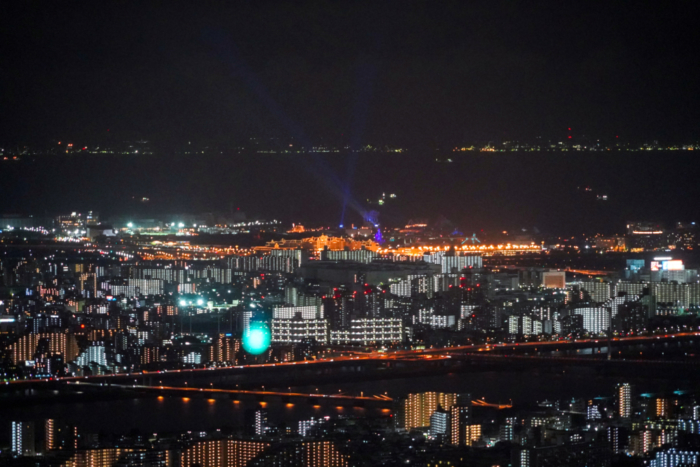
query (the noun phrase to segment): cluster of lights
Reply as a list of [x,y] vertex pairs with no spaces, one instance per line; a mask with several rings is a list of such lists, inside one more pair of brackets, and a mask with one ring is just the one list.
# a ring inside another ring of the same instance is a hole
[[178,304],[182,307],[195,306],[200,306],[198,307],[204,306],[205,302],[203,298],[198,298],[195,300],[191,300],[181,299]]

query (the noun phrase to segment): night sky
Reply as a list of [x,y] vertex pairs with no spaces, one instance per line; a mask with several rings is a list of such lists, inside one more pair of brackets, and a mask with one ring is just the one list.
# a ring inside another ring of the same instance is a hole
[[128,137],[230,142],[255,136],[352,143],[441,144],[508,138],[561,137],[570,126],[575,136],[690,142],[698,140],[699,11],[697,2],[448,2],[7,2],[0,4],[0,74],[1,142],[39,142],[53,138],[100,138],[107,130]]

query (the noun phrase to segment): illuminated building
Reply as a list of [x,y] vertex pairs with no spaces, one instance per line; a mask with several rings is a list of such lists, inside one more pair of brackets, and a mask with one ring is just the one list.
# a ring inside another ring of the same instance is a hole
[[163,293],[163,281],[156,279],[131,279],[127,279],[128,287],[134,287],[138,289],[138,294],[145,295],[159,295]]
[[255,411],[254,418],[255,416],[254,425],[254,430],[256,435],[261,436],[265,435],[268,430],[268,415],[266,409],[259,409]]
[[606,442],[596,441],[589,442],[569,442],[562,444],[548,446],[532,447],[523,448],[517,453],[520,467],[570,466],[571,467],[604,467],[610,465],[610,451]]
[[629,450],[632,455],[643,456],[650,452],[653,447],[653,431],[645,429],[632,434],[630,437],[630,445]]
[[14,456],[21,457],[25,456],[30,457],[36,455],[35,438],[35,427],[33,422],[27,422],[13,421],[11,424],[11,451]]
[[268,242],[264,247],[254,247],[253,251],[269,253],[277,249],[286,250],[307,250],[319,254],[325,249],[333,251],[354,250],[359,250],[364,249],[372,251],[376,251],[380,246],[371,240],[359,241],[350,238],[338,237],[331,237],[324,235],[317,237],[311,237],[300,239],[283,239]]
[[168,467],[172,466],[172,460],[170,451],[166,450],[153,450],[134,448],[104,448],[102,449],[95,449],[79,450],[74,452],[59,465],[62,467],[112,467],[116,465],[142,466],[157,467]]
[[177,290],[179,294],[195,294],[197,289],[196,284],[194,283],[181,283],[183,284],[178,284],[178,286]]
[[629,383],[623,383],[618,386],[617,391],[617,395],[618,413],[619,417],[625,419],[629,419],[632,414],[632,402],[631,387]]
[[481,255],[470,253],[457,250],[458,251],[429,251],[423,253],[423,258],[425,262],[432,263],[440,265],[442,274],[451,273],[458,273],[467,268],[482,268],[482,259]]
[[663,304],[667,306],[687,308],[690,303],[690,289],[687,284],[667,283],[659,282],[649,283],[650,287],[650,294],[655,296],[657,304]]
[[594,404],[592,400],[589,400],[586,409],[586,418],[589,420],[599,420],[603,418],[600,411],[600,407],[596,404]]
[[320,343],[327,343],[329,338],[328,333],[328,322],[324,319],[303,319],[298,316],[291,319],[271,319],[272,342],[277,343],[300,343],[305,340],[314,339]]
[[[128,284],[134,286],[144,287],[153,293],[163,293],[161,292],[155,292],[159,287],[162,291],[162,283],[184,285],[191,285],[192,282],[198,279],[208,279],[212,282],[217,283],[230,283],[233,278],[233,272],[230,267],[208,266],[204,267],[176,266],[169,264],[162,267],[142,266],[136,266],[131,269],[131,278]],[[160,285],[154,282],[149,281],[163,281]],[[150,282],[139,282],[146,280]]]
[[305,437],[311,428],[316,425],[319,421],[318,419],[313,419],[313,418],[309,420],[302,420],[298,422],[298,432],[299,436],[304,437]]
[[48,356],[58,355],[63,357],[64,362],[72,362],[78,355],[78,346],[74,335],[66,332],[50,332],[48,333],[31,333],[23,336],[11,346],[13,364],[18,365],[33,360],[40,342],[42,340],[48,343]]
[[454,248],[456,254],[464,255],[469,254],[485,256],[492,256],[497,255],[510,256],[531,253],[538,253],[542,251],[542,246],[533,243],[525,244],[516,244],[506,243],[508,244],[474,245],[463,245],[454,247],[450,246],[432,246],[428,245],[396,248],[392,250],[378,250],[379,253],[384,254],[391,252],[396,255],[407,256],[423,256],[426,252],[429,253],[439,251],[447,252],[450,248]]
[[257,456],[264,450],[268,448],[269,444],[264,442],[224,439],[226,440],[214,440],[198,442],[189,446],[181,452],[180,459],[180,467],[204,466],[211,467],[244,467],[248,466],[250,461]]
[[438,405],[448,410],[457,403],[458,398],[458,394],[446,393],[427,392],[421,393],[408,394],[403,402],[402,407],[400,407],[403,424],[402,428],[406,430],[430,426],[430,418],[434,411],[437,409]]
[[650,467],[671,467],[694,466],[700,465],[700,451],[680,450],[676,448],[670,448],[654,452],[656,453],[653,459],[649,460],[647,465]]
[[398,280],[406,279],[410,276],[431,276],[440,272],[440,266],[435,264],[420,262],[375,262],[367,264],[348,261],[339,262],[323,261],[312,261],[301,267],[299,271],[300,275],[307,279],[311,279],[332,284],[346,284],[361,283],[378,284],[382,283],[389,284]]
[[331,250],[325,249],[321,251],[321,260],[328,261],[352,261],[362,263],[369,263],[380,256],[374,251],[364,249],[356,250]]
[[352,319],[350,325],[350,330],[331,330],[331,344],[355,344],[368,345],[372,344],[379,345],[400,342],[403,340],[403,329],[402,320],[398,318],[365,318],[361,319]]
[[221,363],[228,362],[235,362],[236,358],[236,354],[240,348],[240,340],[234,338],[229,335],[224,334],[220,334],[214,338],[211,346],[209,349],[209,361]]
[[512,424],[506,423],[499,426],[499,440],[502,441],[512,442],[514,433],[513,426]]
[[434,440],[445,441],[448,437],[451,426],[450,421],[450,413],[438,405],[437,409],[430,416],[429,432],[429,437]]
[[47,419],[45,422],[45,447],[47,451],[54,450],[56,445],[55,433],[56,427],[56,421],[52,419]]
[[156,345],[145,345],[140,347],[140,361],[141,365],[148,365],[159,361],[160,351],[160,347]]
[[180,361],[184,364],[202,364],[202,353],[195,351],[183,351],[180,357]]
[[657,224],[646,222],[628,222],[627,227],[626,242],[627,246],[630,251],[635,251],[656,250],[668,246],[667,243],[664,229]]
[[480,430],[480,425],[476,425],[472,423],[471,412],[471,406],[470,395],[458,395],[458,404],[454,405],[450,408],[450,444],[458,446],[471,445],[474,438],[478,439],[481,435]]
[[[456,317],[452,315],[441,315],[435,314],[433,308],[420,308],[417,319],[419,323],[428,325],[434,328],[447,328],[455,326],[456,322]],[[416,318],[414,315],[414,321]]]
[[465,445],[471,446],[480,440],[482,435],[481,428],[481,424],[473,424],[465,427]]
[[610,324],[609,309],[605,307],[597,307],[589,306],[587,307],[578,307],[573,310],[575,315],[580,315],[583,319],[583,329],[587,332],[596,335],[606,332],[610,329]]
[[77,427],[66,424],[54,419],[47,419],[45,422],[45,451],[64,450],[70,451],[78,449],[78,441],[79,439]]
[[669,400],[665,398],[655,398],[655,414],[657,418],[670,418],[671,408],[671,404]]
[[609,237],[595,237],[595,246],[598,251],[626,251],[626,241],[624,237],[618,236],[613,236]]
[[541,273],[541,283],[542,287],[547,288],[557,288],[562,289],[566,288],[566,273],[563,271],[559,271],[549,270]]
[[97,275],[93,273],[81,273],[78,277],[78,290],[82,292],[87,290],[91,290],[93,294],[98,289],[97,282]]
[[601,281],[583,281],[576,284],[576,286],[580,292],[580,298],[594,304],[604,303],[611,298],[611,288],[610,283]]
[[[285,303],[294,307],[305,306],[303,307],[310,306],[322,307],[322,298],[314,295],[306,295],[295,286],[293,285],[287,285],[284,287],[285,297]],[[315,316],[318,318],[323,318],[323,309],[320,310],[320,316]]]
[[391,294],[401,297],[411,297],[412,293],[412,288],[410,279],[406,279],[391,284],[389,289]]
[[315,467],[345,467],[349,466],[348,457],[340,452],[332,442],[328,441],[304,441],[300,442],[281,443],[274,446],[264,452],[258,457],[250,462],[249,467],[277,467],[292,466]]
[[523,335],[525,336],[542,334],[542,322],[536,319],[534,319],[528,316],[514,316],[516,315],[508,317],[507,323],[508,333],[514,335]]
[[319,304],[318,306],[274,306],[272,310],[272,319],[291,319],[298,315],[303,319],[324,319],[323,309],[323,305]]
[[607,429],[607,439],[611,449],[614,454],[618,454],[624,452],[625,445],[627,444],[627,429],[623,427],[617,426],[609,426]]
[[95,363],[102,366],[106,366],[107,362],[104,344],[99,345],[91,345],[86,348],[75,360],[75,364],[79,366],[87,366],[92,363]]

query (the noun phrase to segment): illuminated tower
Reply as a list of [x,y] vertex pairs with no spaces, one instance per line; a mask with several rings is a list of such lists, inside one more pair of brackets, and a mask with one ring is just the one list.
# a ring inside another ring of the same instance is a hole
[[36,454],[35,449],[35,428],[33,422],[23,422],[13,421],[11,424],[11,429],[12,443],[11,450],[14,455],[18,457],[27,456],[33,456]]
[[671,404],[669,400],[665,398],[657,398],[655,401],[655,413],[658,418],[670,418],[671,408]]
[[618,386],[618,413],[621,418],[627,419],[631,418],[632,412],[631,387],[629,383],[623,383]]
[[264,409],[258,409],[255,413],[255,420],[254,424],[255,434],[259,436],[265,435],[268,428],[268,424],[267,411]]
[[450,412],[446,411],[439,404],[437,408],[430,417],[429,435],[431,439],[443,442],[449,435],[450,425]]

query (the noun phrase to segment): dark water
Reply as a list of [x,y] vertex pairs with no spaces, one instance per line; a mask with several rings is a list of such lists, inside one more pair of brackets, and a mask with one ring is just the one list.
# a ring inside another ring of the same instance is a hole
[[[341,390],[347,394],[387,394],[394,398],[413,392],[433,391],[470,393],[475,398],[484,398],[489,402],[507,403],[511,398],[515,408],[523,408],[538,401],[575,398],[609,397],[614,395],[614,386],[621,381],[632,382],[639,391],[651,393],[693,389],[693,385],[681,376],[658,379],[646,379],[642,373],[636,378],[601,377],[586,369],[561,374],[541,373],[535,371],[458,373],[413,379],[397,379],[291,388],[295,391],[310,393],[333,394]],[[242,397],[239,404],[227,399],[208,400],[192,398],[188,401],[174,397],[161,400],[146,398],[78,403],[39,404],[29,407],[0,407],[0,424],[3,440],[9,440],[9,421],[17,419],[38,421],[48,418],[61,419],[75,424],[88,432],[127,433],[135,427],[145,433],[193,431],[221,428],[242,428],[246,422],[246,412],[259,407],[259,402],[253,397]],[[364,408],[340,407],[321,398],[317,407],[306,401],[294,400],[293,406],[278,398],[268,398],[266,408],[273,423],[285,422],[295,427],[298,420],[328,415],[387,416],[388,412],[382,411],[382,407],[368,405]]]
[[[399,154],[374,153],[307,155],[234,154],[173,156],[110,156],[104,155],[27,157],[18,162],[0,162],[0,198],[3,212],[50,213],[92,209],[107,214],[159,216],[167,213],[242,210],[249,214],[291,221],[338,225],[344,205],[344,185],[350,186],[345,224],[359,223],[361,210],[378,209],[383,225],[403,225],[410,218],[448,218],[464,231],[528,229],[571,234],[600,231],[623,231],[626,220],[700,221],[700,205],[692,202],[700,197],[700,186],[695,180],[700,161],[692,151],[585,153],[581,152],[503,153],[407,153]],[[398,195],[383,206],[368,206],[367,199],[377,200],[382,193]],[[596,194],[607,194],[609,201],[596,201]],[[151,198],[148,204],[138,202],[143,196]],[[591,192],[581,190],[590,185]]]

